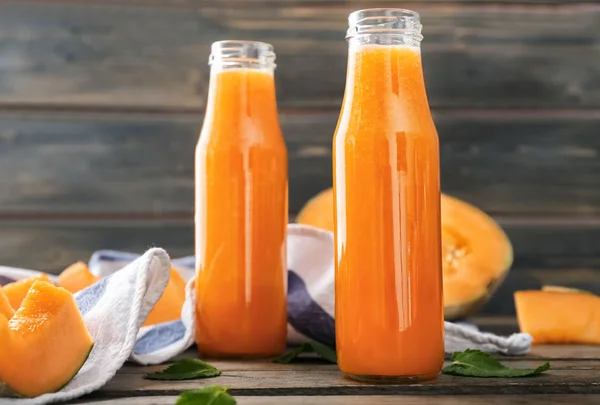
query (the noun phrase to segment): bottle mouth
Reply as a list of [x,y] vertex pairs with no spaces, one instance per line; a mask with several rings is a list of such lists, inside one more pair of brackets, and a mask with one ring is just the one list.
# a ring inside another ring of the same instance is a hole
[[409,37],[416,42],[420,42],[423,38],[421,31],[422,27],[419,14],[415,11],[404,9],[378,8],[366,9],[353,12],[348,16],[349,28],[346,34],[346,39],[363,35],[382,34],[403,35]]
[[275,54],[273,46],[267,43],[257,41],[237,40],[225,40],[214,42],[211,47],[211,53],[209,57],[209,65],[216,64],[231,66],[242,65],[246,66],[249,65],[257,67],[270,68],[275,68]]

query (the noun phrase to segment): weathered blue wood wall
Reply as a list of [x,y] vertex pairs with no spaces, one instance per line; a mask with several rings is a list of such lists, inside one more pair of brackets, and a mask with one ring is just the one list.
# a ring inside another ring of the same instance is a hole
[[[331,184],[330,144],[343,94],[347,51],[344,36],[347,13],[358,8],[399,5],[398,1],[280,0],[108,0],[20,1],[0,1],[0,263],[54,272],[102,247],[141,252],[150,245],[164,246],[173,256],[192,254],[193,150],[201,124],[208,82],[207,59],[211,42],[222,39],[254,39],[274,43],[278,58],[277,89],[282,124],[290,155],[290,209],[295,213],[309,197]],[[474,203],[499,219],[515,245],[515,266],[503,288],[485,310],[489,313],[511,313],[513,289],[550,283],[572,285],[600,292],[600,2],[594,1],[411,1],[400,6],[420,11],[424,26],[423,58],[428,91],[441,141],[443,191]]]

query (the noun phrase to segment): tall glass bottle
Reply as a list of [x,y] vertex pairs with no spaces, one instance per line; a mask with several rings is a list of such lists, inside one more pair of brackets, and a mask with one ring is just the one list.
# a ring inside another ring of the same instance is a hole
[[343,105],[333,143],[333,172],[335,196],[335,245],[336,287],[335,294],[336,336],[339,366],[343,373],[358,379],[411,381],[433,378],[441,369],[444,353],[441,248],[439,148],[437,133],[430,114],[423,77],[420,52],[421,26],[417,12],[398,9],[367,9],[350,14],[348,31],[349,51],[347,79]]
[[272,46],[266,43],[247,41],[221,41],[212,44],[210,88],[206,113],[196,150],[195,165],[195,189],[196,293],[196,341],[202,355],[221,357],[258,357],[276,355],[285,348],[287,325],[286,301],[287,285],[286,252],[286,228],[288,220],[288,191],[287,152],[278,121],[274,81],[275,57]]

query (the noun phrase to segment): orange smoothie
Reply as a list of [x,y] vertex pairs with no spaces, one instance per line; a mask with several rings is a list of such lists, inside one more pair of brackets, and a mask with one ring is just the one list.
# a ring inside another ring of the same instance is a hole
[[278,122],[273,72],[268,69],[241,68],[217,70],[212,75],[207,113],[196,151],[196,203],[195,226],[197,276],[196,281],[196,340],[201,354],[220,357],[256,357],[277,355],[285,348],[287,324],[286,300],[287,282],[285,229],[288,221],[288,197],[287,152]]
[[419,48],[400,45],[354,45],[351,41],[345,98],[333,143],[335,204],[336,296],[335,310],[337,350],[340,369],[354,378],[379,379],[402,377],[409,380],[433,378],[440,371],[444,358],[441,252],[439,157],[438,136],[431,117],[425,89]]

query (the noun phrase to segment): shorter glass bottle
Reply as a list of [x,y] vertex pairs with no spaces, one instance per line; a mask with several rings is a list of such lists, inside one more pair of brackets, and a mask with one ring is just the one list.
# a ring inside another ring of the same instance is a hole
[[220,41],[213,44],[210,58],[211,72],[208,102],[205,117],[196,150],[195,167],[196,317],[196,341],[201,355],[212,357],[262,357],[280,354],[285,347],[287,328],[286,298],[287,292],[286,247],[286,230],[288,219],[288,189],[287,152],[278,121],[274,81],[275,57],[272,45],[250,41]]
[[335,258],[336,276],[335,303],[337,355],[341,371],[356,379],[407,382],[433,378],[440,372],[444,358],[440,204],[440,177],[438,137],[429,109],[424,82],[420,55],[421,26],[417,12],[399,9],[367,9],[350,14],[348,31],[349,51],[347,81],[342,110],[333,141],[333,173],[335,196]]

